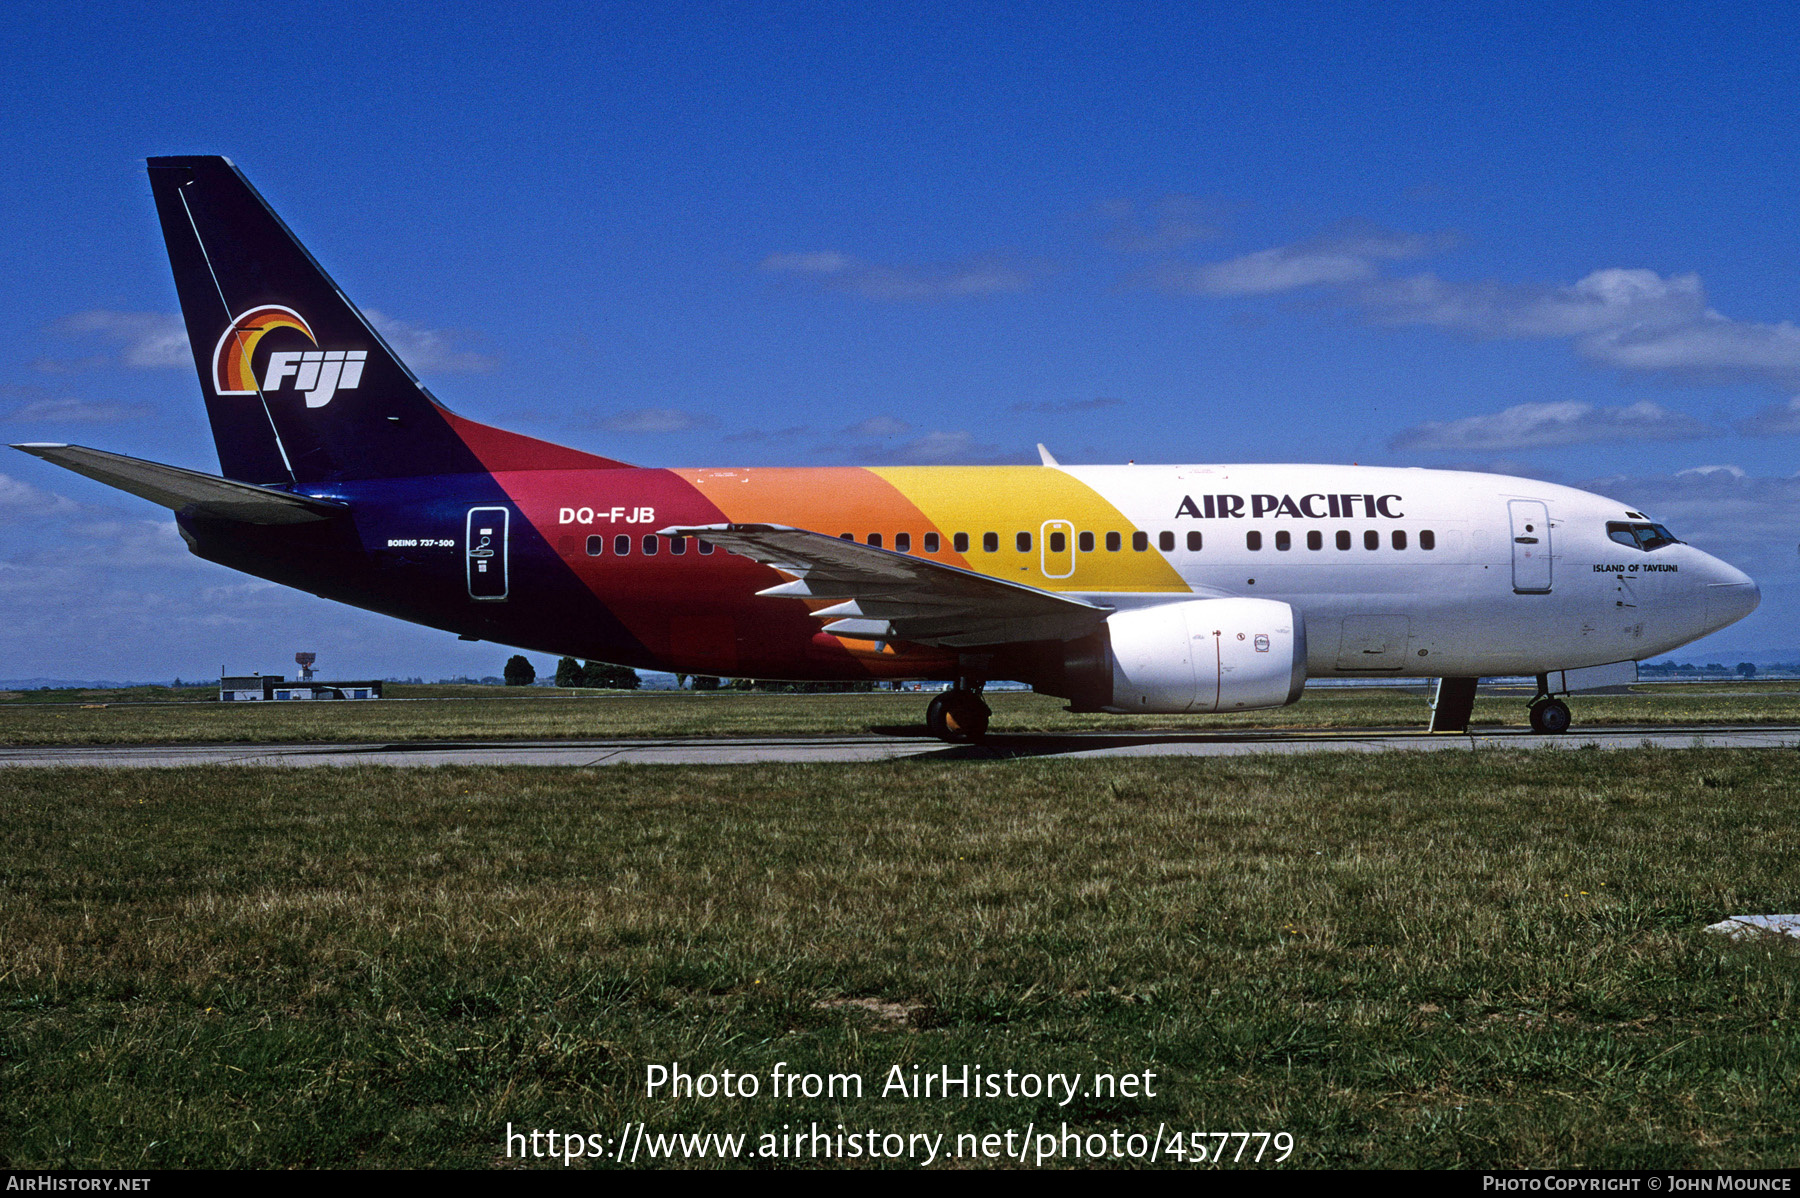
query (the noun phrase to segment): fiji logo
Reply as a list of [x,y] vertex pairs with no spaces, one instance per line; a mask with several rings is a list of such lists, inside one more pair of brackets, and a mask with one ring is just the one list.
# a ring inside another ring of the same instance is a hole
[[293,330],[317,346],[317,339],[304,319],[290,308],[266,304],[236,317],[219,340],[213,356],[213,380],[217,395],[252,395],[280,391],[291,378],[294,389],[304,394],[307,408],[319,408],[329,403],[337,391],[358,388],[367,356],[367,350],[343,350],[277,351],[269,353],[259,388],[253,358],[259,342],[269,333],[282,329]]

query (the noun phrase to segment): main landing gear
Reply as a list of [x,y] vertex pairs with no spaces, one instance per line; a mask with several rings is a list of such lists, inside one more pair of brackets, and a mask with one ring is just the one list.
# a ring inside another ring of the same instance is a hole
[[959,686],[935,696],[927,708],[926,723],[932,735],[951,743],[971,743],[980,741],[986,735],[991,711],[980,696],[981,686]]

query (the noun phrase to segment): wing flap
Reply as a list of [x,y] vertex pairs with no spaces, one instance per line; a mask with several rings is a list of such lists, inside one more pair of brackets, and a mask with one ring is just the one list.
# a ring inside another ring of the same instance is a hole
[[823,630],[839,636],[962,647],[1081,637],[1105,620],[1112,609],[1037,588],[1001,580],[924,558],[788,526],[753,524],[666,527],[659,535],[701,537],[728,550],[795,576],[794,580],[759,591],[760,596],[834,601],[811,614],[828,622]]
[[326,520],[348,510],[344,504],[285,492],[176,467],[79,446],[49,443],[24,443],[12,447],[177,512],[191,511],[239,522],[268,525],[307,523]]

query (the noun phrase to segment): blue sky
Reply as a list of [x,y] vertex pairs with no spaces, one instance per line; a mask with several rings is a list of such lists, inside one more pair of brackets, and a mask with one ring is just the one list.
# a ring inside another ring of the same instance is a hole
[[[1702,660],[1799,651],[1800,243],[1795,236],[1800,129],[1796,10],[1502,5],[835,5],[238,5],[8,6],[0,28],[9,74],[0,133],[13,166],[0,180],[7,318],[0,322],[0,432],[8,441],[64,440],[215,470],[141,159],[160,153],[228,154],[448,404],[467,415],[650,465],[1033,461],[1039,439],[1068,461],[1330,461],[1498,469],[1588,487],[1645,508],[1763,582],[1764,609],[1692,651]],[[293,650],[312,649],[333,675],[496,673],[506,654],[271,587],[188,557],[164,513],[16,454],[0,466],[1,677],[154,677],[290,667]]]

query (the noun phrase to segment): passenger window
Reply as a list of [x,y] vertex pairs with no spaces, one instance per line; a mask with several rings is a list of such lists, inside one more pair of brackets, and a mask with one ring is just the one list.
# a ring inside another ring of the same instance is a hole
[[615,537],[614,542],[614,552],[616,556],[625,556],[629,554],[631,541],[629,535],[622,534]]
[[880,548],[883,544],[883,536],[879,533],[872,533],[867,535],[867,544],[872,547]]
[[1401,530],[1394,530],[1391,537],[1392,545],[1395,550],[1405,550],[1407,547],[1407,534]]
[[1321,532],[1317,530],[1312,530],[1307,533],[1307,546],[1309,550],[1318,550],[1322,549],[1323,540]]
[[1081,552],[1093,552],[1095,544],[1094,534],[1091,532],[1081,532],[1078,538],[1078,546]]
[[911,538],[909,533],[896,533],[894,544],[895,551],[905,553],[910,552],[911,548]]
[[984,552],[992,553],[998,551],[998,534],[994,532],[985,532],[983,538],[983,548]]
[[855,541],[855,537],[853,533],[846,532],[839,534],[839,539],[853,542]]
[[1050,553],[1060,554],[1066,552],[1067,541],[1066,534],[1060,531],[1050,533],[1049,544]]
[[599,535],[589,535],[586,540],[586,552],[588,556],[602,556],[604,545],[604,538]]
[[938,532],[929,532],[924,535],[923,542],[923,551],[929,554],[934,554],[940,551],[940,538]]
[[1435,535],[1433,531],[1429,530],[1422,530],[1419,534],[1419,549],[1427,551],[1435,550]]
[[1258,531],[1251,531],[1246,533],[1246,545],[1249,550],[1258,551],[1262,550],[1262,534]]
[[653,534],[645,534],[642,539],[642,550],[645,555],[655,555],[658,551],[658,538]]
[[1164,531],[1159,534],[1159,547],[1161,551],[1165,552],[1174,551],[1176,544],[1175,534],[1170,531]]
[[1342,551],[1348,551],[1351,547],[1351,534],[1347,531],[1341,530],[1336,533],[1336,547]]
[[1375,530],[1367,530],[1364,535],[1364,546],[1366,550],[1378,550],[1380,546],[1380,539],[1379,532]]
[[687,547],[687,539],[683,537],[675,537],[669,539],[669,550],[672,555],[681,555],[685,554]]
[[954,551],[958,553],[967,553],[970,543],[968,534],[964,532],[954,533],[953,542]]
[[1032,545],[1032,534],[1024,531],[1016,533],[1015,542],[1017,551],[1023,553],[1030,552]]
[[1121,534],[1115,531],[1111,531],[1106,534],[1105,543],[1106,549],[1112,552],[1116,552],[1120,550],[1122,546],[1122,541]]
[[714,545],[710,542],[703,539],[697,539],[697,545],[699,553],[703,555],[711,555],[714,551]]
[[1287,551],[1291,549],[1291,535],[1286,529],[1275,533],[1275,548],[1279,551]]
[[1135,531],[1132,536],[1132,546],[1134,551],[1142,552],[1147,550],[1149,546],[1149,542],[1148,533],[1141,531]]
[[1188,551],[1193,552],[1197,552],[1201,550],[1203,542],[1202,535],[1199,531],[1189,531],[1186,537],[1186,546]]

